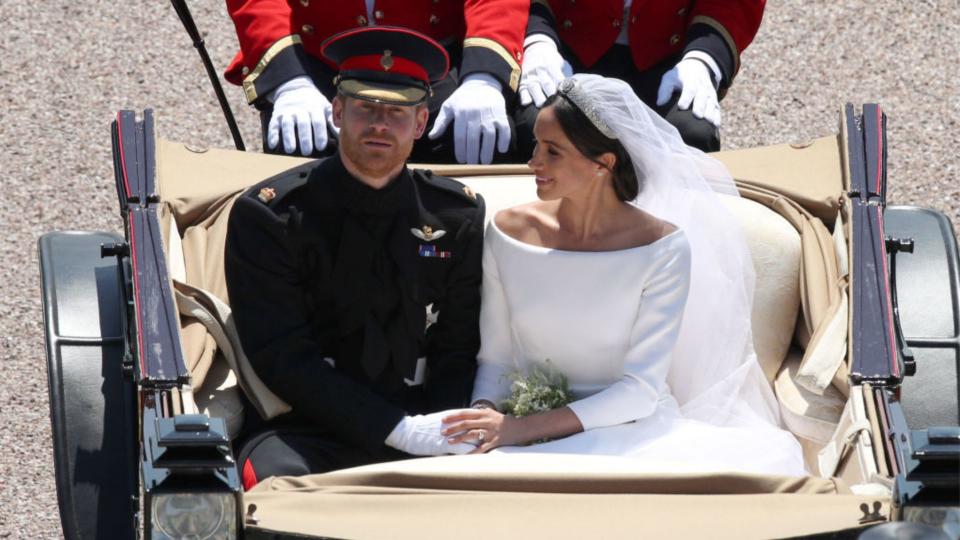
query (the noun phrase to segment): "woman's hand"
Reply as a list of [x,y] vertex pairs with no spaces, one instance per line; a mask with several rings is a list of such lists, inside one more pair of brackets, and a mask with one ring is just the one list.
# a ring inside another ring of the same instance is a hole
[[442,435],[447,437],[448,444],[468,443],[477,445],[477,449],[470,453],[484,453],[500,446],[506,446],[524,443],[529,441],[524,436],[523,421],[515,417],[503,414],[493,409],[469,409],[460,411],[443,418],[443,426]]
[[568,406],[519,418],[501,413],[493,409],[466,409],[452,412],[443,418],[441,435],[448,437],[447,443],[453,445],[463,442],[477,445],[477,449],[469,453],[484,453],[497,447],[524,444],[543,439],[556,439],[583,431],[583,426],[574,412]]

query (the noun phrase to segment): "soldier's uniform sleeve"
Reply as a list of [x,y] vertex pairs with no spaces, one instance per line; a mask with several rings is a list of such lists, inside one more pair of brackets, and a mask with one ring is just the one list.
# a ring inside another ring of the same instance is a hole
[[[560,46],[562,41],[585,66],[591,66],[613,45],[620,31],[620,24],[630,24],[630,44],[637,68],[644,71],[668,57],[693,51],[704,51],[716,60],[722,74],[721,91],[729,87],[740,67],[740,53],[751,43],[759,28],[766,0],[697,0],[691,3],[687,0],[661,0],[655,3],[633,3],[629,19],[620,19],[623,0],[596,0],[589,2],[571,2],[567,0],[532,0],[526,34],[546,34]],[[616,25],[609,24],[610,19],[615,19]]]
[[225,256],[225,275],[235,320],[243,349],[256,373],[273,392],[290,405],[298,418],[312,421],[331,430],[341,440],[366,449],[375,456],[384,450],[384,440],[406,413],[373,392],[369,388],[338,372],[326,362],[306,305],[302,273],[298,267],[297,250],[289,235],[285,219],[255,197],[255,188],[237,200],[229,219]]
[[464,16],[466,28],[460,72],[461,78],[476,72],[485,72],[491,74],[501,82],[505,91],[509,89],[515,92],[518,87],[523,50],[523,43],[529,11],[530,0],[464,0]]
[[[456,235],[459,254],[447,276],[442,299],[433,306],[437,311],[437,320],[428,330],[427,350],[428,374],[425,384],[429,410],[441,410],[464,407],[469,404],[477,365],[476,360],[480,345],[479,319],[482,278],[482,258],[485,205],[482,197],[468,190],[468,206],[462,209],[463,217]],[[462,184],[443,177],[432,177],[432,182],[461,196],[465,193]]]
[[287,0],[227,0],[227,8],[235,26],[240,47],[240,51],[225,73],[226,80],[242,86],[249,104],[264,97],[279,85],[295,77],[308,74],[307,67],[310,61],[302,43],[302,38],[292,26],[293,10]]
[[684,53],[695,50],[704,51],[717,61],[722,73],[721,89],[729,87],[740,66],[740,54],[752,41],[760,26],[765,5],[765,0],[697,0],[692,8],[690,24],[687,32]]
[[551,38],[555,43],[559,50],[561,42],[556,30],[556,17],[552,8],[547,0],[532,0],[531,2],[528,22],[527,24],[526,35],[543,34]]

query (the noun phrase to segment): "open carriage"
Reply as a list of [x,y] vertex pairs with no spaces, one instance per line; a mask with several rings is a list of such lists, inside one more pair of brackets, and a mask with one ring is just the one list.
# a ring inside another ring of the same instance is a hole
[[[849,104],[841,114],[839,134],[800,145],[780,145],[717,153],[736,179],[743,198],[728,203],[745,228],[758,276],[752,325],[759,361],[780,403],[784,424],[803,444],[809,477],[687,473],[666,463],[640,464],[613,457],[488,455],[424,458],[355,468],[321,475],[269,479],[243,494],[230,442],[243,430],[243,406],[268,414],[284,406],[260,382],[245,361],[231,320],[222,264],[227,215],[242,189],[274,175],[306,175],[315,162],[305,159],[201,148],[156,138],[152,113],[121,112],[113,126],[115,172],[125,236],[101,232],[52,232],[40,238],[40,253],[57,486],[62,522],[66,538],[390,538],[635,537],[783,538],[790,537],[856,538],[862,531],[890,521],[907,521],[920,531],[960,536],[960,438],[958,392],[960,349],[960,264],[954,230],[945,215],[930,209],[887,206],[885,118],[876,104],[857,112]],[[436,173],[456,177],[484,196],[489,220],[499,209],[534,199],[536,190],[528,168],[519,166],[433,166]]]

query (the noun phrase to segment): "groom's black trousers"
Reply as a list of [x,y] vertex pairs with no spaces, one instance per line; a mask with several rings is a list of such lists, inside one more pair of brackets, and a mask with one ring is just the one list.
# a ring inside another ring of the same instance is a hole
[[291,426],[257,432],[237,446],[237,460],[241,473],[244,490],[249,489],[262,480],[271,476],[297,476],[322,473],[362,465],[410,458],[414,456],[387,447],[375,456],[362,449],[337,440],[330,434],[314,429]]

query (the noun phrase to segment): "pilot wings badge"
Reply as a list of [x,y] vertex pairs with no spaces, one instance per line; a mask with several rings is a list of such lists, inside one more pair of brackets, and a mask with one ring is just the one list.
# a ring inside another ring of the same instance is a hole
[[431,226],[427,225],[423,225],[420,229],[414,228],[409,229],[415,237],[428,242],[436,240],[442,237],[447,233],[443,229],[433,230]]

